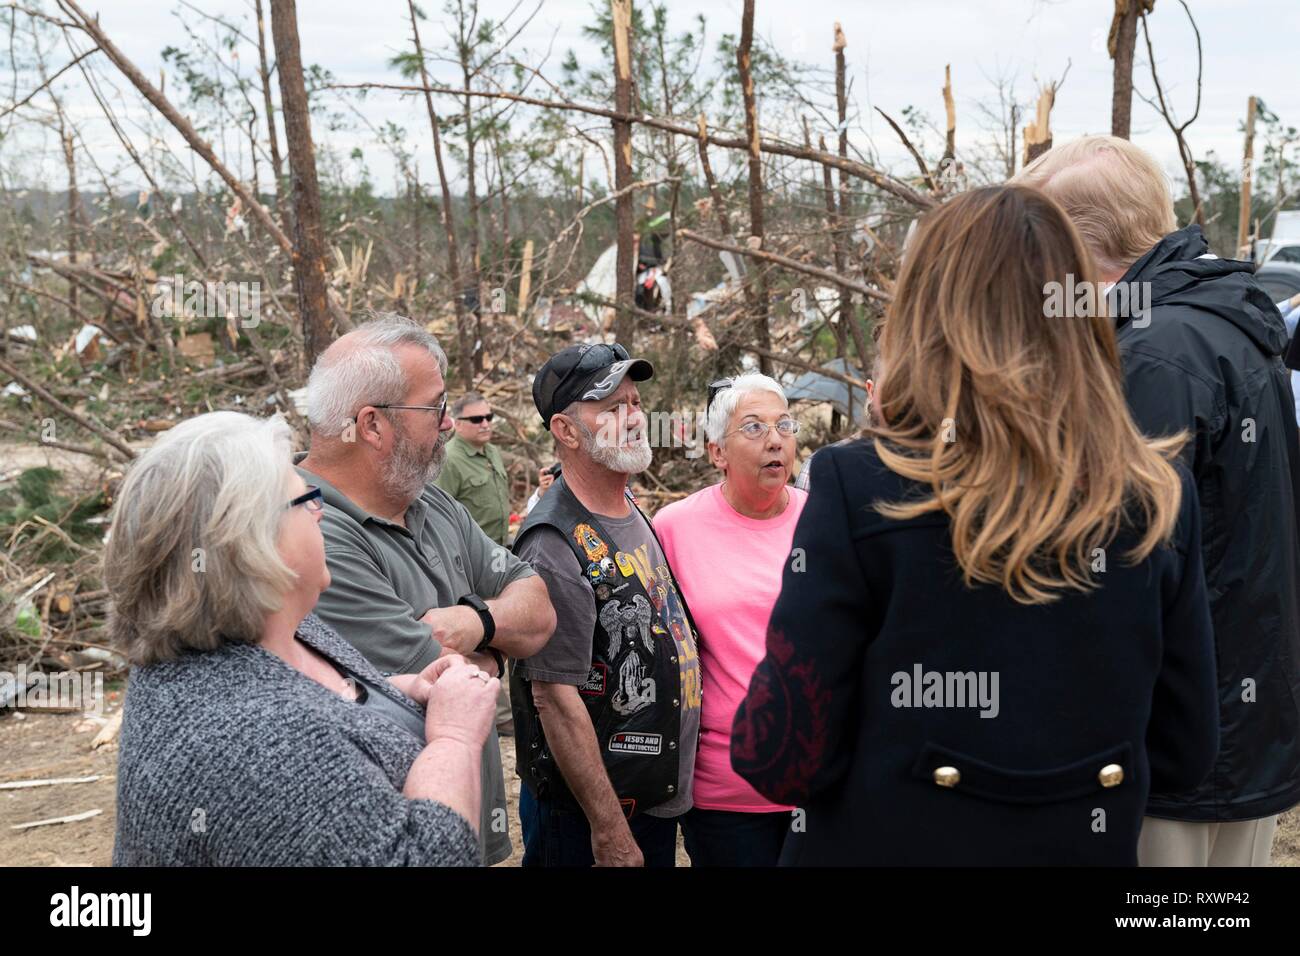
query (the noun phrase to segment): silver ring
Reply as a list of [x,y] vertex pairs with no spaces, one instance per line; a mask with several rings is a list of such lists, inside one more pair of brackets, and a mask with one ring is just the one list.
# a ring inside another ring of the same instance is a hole
[[482,679],[485,684],[490,682],[491,678],[483,671],[479,671],[471,676],[474,678]]

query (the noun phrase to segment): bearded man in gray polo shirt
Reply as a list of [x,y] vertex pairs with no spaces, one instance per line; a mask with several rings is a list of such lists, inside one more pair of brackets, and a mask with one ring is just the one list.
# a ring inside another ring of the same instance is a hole
[[[555,627],[555,616],[544,584],[528,564],[487,538],[463,506],[434,485],[453,424],[447,415],[446,358],[435,337],[409,319],[387,313],[334,341],[313,366],[307,389],[312,448],[297,466],[306,483],[321,487],[326,506],[321,524],[331,582],[314,611],[384,673],[417,673],[441,655],[460,653],[491,675],[503,677],[503,657],[527,658],[543,648]],[[488,738],[483,763],[483,816],[477,823],[485,861],[489,866],[510,856],[504,783],[496,732]]]

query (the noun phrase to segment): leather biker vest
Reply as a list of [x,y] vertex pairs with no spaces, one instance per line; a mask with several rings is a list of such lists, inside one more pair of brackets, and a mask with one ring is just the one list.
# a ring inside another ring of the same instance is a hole
[[[578,691],[587,708],[609,777],[627,817],[673,799],[678,785],[682,694],[678,652],[667,615],[656,608],[630,563],[615,560],[621,549],[591,513],[578,500],[560,476],[529,514],[517,534],[514,550],[538,527],[549,526],[559,531],[571,547],[593,591],[597,611],[589,674]],[[523,780],[539,799],[557,800],[572,807],[577,805],[559,770],[540,723],[529,683],[512,668],[511,691],[515,706],[517,768]],[[695,629],[683,597],[682,606],[689,627]],[[629,492],[629,504],[641,513]]]

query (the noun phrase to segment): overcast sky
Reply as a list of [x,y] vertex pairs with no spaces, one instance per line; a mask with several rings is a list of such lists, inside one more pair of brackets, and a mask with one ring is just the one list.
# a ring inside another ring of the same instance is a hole
[[[1020,94],[1027,100],[1036,80],[1059,77],[1068,61],[1072,64],[1051,120],[1057,143],[1087,132],[1110,132],[1111,65],[1105,47],[1111,0],[759,0],[755,28],[787,56],[829,65],[832,23],[839,19],[847,36],[849,69],[862,125],[854,141],[875,146],[885,164],[909,174],[911,170],[893,134],[871,109],[876,105],[898,117],[905,105],[920,107],[941,123],[943,66],[951,63],[958,108],[958,146],[988,135],[979,131],[976,102],[995,103],[993,76],[1017,77]],[[1189,0],[1204,44],[1204,89],[1200,116],[1187,135],[1198,158],[1211,148],[1225,161],[1237,163],[1242,149],[1241,125],[1249,95],[1258,94],[1283,120],[1300,127],[1300,90],[1295,57],[1300,31],[1300,0]],[[328,67],[341,82],[401,82],[385,62],[410,42],[405,0],[298,0],[303,61]],[[170,0],[81,0],[125,53],[151,77],[158,77],[163,47],[185,44]],[[1175,0],[1159,0],[1150,19],[1158,66],[1178,115],[1190,115],[1195,99],[1195,42],[1182,7]],[[534,54],[552,47],[549,73],[556,77],[562,52],[572,47],[585,64],[598,65],[599,52],[581,36],[581,27],[592,20],[591,0],[543,0],[542,10],[519,39],[518,47]],[[389,119],[410,130],[423,171],[432,169],[431,150],[419,105],[391,94],[373,94],[365,110],[373,123]],[[738,31],[741,0],[669,0],[670,18],[681,29],[697,11],[706,16],[711,46],[723,33]],[[1135,97],[1133,140],[1154,152],[1171,173],[1182,174],[1172,136],[1157,113]],[[4,152],[5,161],[19,181],[61,182],[62,160],[50,143],[16,153],[11,142]],[[71,110],[89,118],[98,112],[73,70],[59,84]],[[200,0],[201,9],[242,21],[254,33],[250,0]],[[390,191],[396,175],[384,149],[367,150],[366,159],[381,193]],[[117,148],[106,126],[89,124],[85,135],[106,163]],[[431,21],[425,28],[425,46],[439,46],[441,0],[423,0]],[[1138,90],[1153,92],[1144,46],[1139,34]],[[514,6],[514,0],[482,0],[484,15],[500,17]],[[369,143],[328,134],[330,142],[345,149]],[[146,111],[137,105],[134,117],[145,118]],[[61,50],[55,66],[69,59]]]

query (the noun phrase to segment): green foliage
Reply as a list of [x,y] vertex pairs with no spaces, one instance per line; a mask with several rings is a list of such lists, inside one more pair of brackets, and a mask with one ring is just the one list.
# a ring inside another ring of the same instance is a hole
[[395,68],[403,79],[412,80],[418,77],[420,72],[420,57],[412,50],[396,53],[388,62],[389,66]]
[[25,470],[18,478],[14,487],[0,491],[0,534],[7,543],[18,532],[18,540],[40,538],[35,555],[37,561],[66,561],[75,557],[77,553],[56,534],[43,533],[39,519],[59,526],[70,538],[79,543],[97,540],[101,532],[87,521],[106,510],[107,503],[101,491],[75,500],[61,494],[58,487],[61,473],[49,467],[37,467]]
[[1263,141],[1256,167],[1255,186],[1257,202],[1253,211],[1260,219],[1261,236],[1271,236],[1276,211],[1294,205],[1295,198],[1300,192],[1300,134],[1296,127],[1287,125],[1260,100],[1257,103],[1257,136]]

